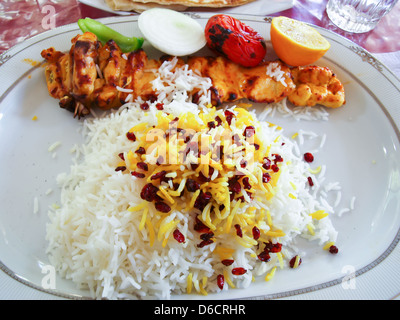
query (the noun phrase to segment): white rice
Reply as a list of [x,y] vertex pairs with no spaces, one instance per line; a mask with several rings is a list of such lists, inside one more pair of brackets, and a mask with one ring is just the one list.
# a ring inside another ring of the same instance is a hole
[[130,93],[134,92],[133,91],[132,89],[123,88],[119,86],[116,86],[116,89],[121,92]]
[[[153,84],[160,94],[159,101],[150,104],[149,110],[145,112],[140,109],[141,100],[126,104],[118,110],[103,117],[87,119],[83,122],[83,132],[87,142],[70,150],[76,155],[69,173],[60,174],[57,179],[61,189],[61,206],[49,212],[50,222],[47,227],[48,252],[50,261],[62,276],[73,281],[77,286],[88,290],[93,298],[121,299],[145,297],[167,299],[173,294],[182,294],[186,292],[188,275],[192,275],[194,292],[200,292],[203,279],[207,278],[207,292],[219,292],[216,282],[216,275],[238,266],[246,268],[248,272],[241,276],[230,275],[237,288],[249,287],[254,276],[265,274],[275,266],[280,268],[282,263],[276,254],[271,254],[271,262],[263,263],[251,256],[255,254],[255,248],[245,248],[238,244],[235,249],[233,266],[225,267],[212,252],[218,246],[216,242],[201,249],[197,248],[198,234],[193,229],[194,214],[173,211],[168,219],[179,218],[179,229],[185,236],[185,244],[170,240],[164,248],[157,239],[153,247],[149,248],[149,234],[146,228],[138,230],[142,212],[129,212],[127,208],[141,203],[140,193],[143,183],[130,175],[115,171],[115,155],[134,149],[132,142],[126,139],[126,132],[135,125],[145,122],[150,126],[156,125],[156,103],[164,102],[164,110],[178,117],[183,112],[191,112],[197,115],[210,101],[209,89],[211,82],[184,68],[175,73],[171,72],[176,60],[162,65],[160,76]],[[288,257],[299,252],[296,246],[296,238],[303,237],[323,244],[329,241],[336,241],[337,233],[328,217],[315,222],[308,213],[323,210],[333,213],[340,200],[338,195],[333,204],[328,203],[327,197],[329,193],[341,191],[338,184],[326,184],[323,190],[324,170],[317,174],[311,174],[307,163],[303,161],[300,151],[301,147],[296,140],[286,137],[274,126],[261,121],[263,143],[271,146],[270,154],[279,153],[284,159],[276,193],[270,204],[253,198],[251,206],[269,210],[275,226],[286,233],[279,241],[284,247],[284,254]],[[191,98],[187,92],[199,87],[204,94],[201,98],[199,107],[190,102]],[[232,236],[227,234],[218,239],[218,245],[234,243]],[[288,111],[282,102],[270,108]],[[311,189],[306,181],[310,175],[315,185]],[[325,117],[325,113],[318,109],[316,118]],[[313,223],[314,234],[309,234],[308,226]],[[309,132],[301,132],[302,137],[314,134]],[[158,214],[149,207],[149,215]],[[273,142],[279,135],[279,143]],[[229,290],[226,282],[223,290]],[[291,192],[296,198],[288,197]]]
[[37,196],[35,196],[33,200],[33,213],[36,214],[39,212],[39,200]]
[[275,81],[280,82],[283,86],[287,87],[287,85],[285,81],[285,77],[286,73],[282,70],[281,71],[280,64],[277,62],[273,62],[268,64],[266,72],[268,76],[272,77]]
[[61,145],[61,141],[57,141],[53,143],[49,146],[48,151],[49,152],[54,152],[56,148],[57,148]]
[[324,107],[320,106],[308,107],[292,106],[287,103],[287,99],[284,99],[277,103],[268,105],[264,110],[258,117],[259,121],[263,121],[270,117],[272,117],[277,113],[278,113],[285,118],[292,118],[298,121],[313,121],[317,120],[322,121],[329,121],[329,114]]

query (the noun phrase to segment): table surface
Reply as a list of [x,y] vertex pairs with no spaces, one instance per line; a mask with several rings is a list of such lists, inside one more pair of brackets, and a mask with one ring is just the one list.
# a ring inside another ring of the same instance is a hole
[[[97,9],[80,3],[76,0],[22,0],[18,1],[8,0],[4,0],[0,2],[0,54],[16,44],[23,41],[28,38],[46,30],[46,25],[42,25],[43,19],[47,13],[42,13],[43,7],[50,4],[55,10],[55,26],[58,27],[67,24],[76,22],[80,18],[88,17],[95,18],[99,18],[111,16],[115,16],[115,14]],[[351,40],[372,53],[376,53],[395,52],[400,50],[400,11],[400,2],[398,2],[391,12],[383,18],[375,29],[367,33],[359,34],[355,34],[342,31],[330,22],[325,11],[327,0],[293,0],[293,8],[272,14],[272,16],[283,15],[320,26],[333,31]],[[194,9],[197,11],[205,11],[208,9]],[[259,1],[269,1],[267,0],[256,0]]]

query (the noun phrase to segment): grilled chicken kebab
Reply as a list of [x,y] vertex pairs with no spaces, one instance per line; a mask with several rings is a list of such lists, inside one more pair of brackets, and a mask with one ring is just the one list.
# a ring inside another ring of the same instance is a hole
[[[60,100],[61,107],[74,112],[74,116],[83,116],[89,113],[90,108],[96,106],[102,109],[108,109],[120,106],[125,103],[128,94],[132,94],[133,98],[140,97],[149,100],[156,95],[152,87],[151,81],[157,76],[151,71],[161,66],[163,60],[148,59],[143,49],[123,54],[114,41],[110,40],[103,46],[93,33],[86,32],[73,38],[71,48],[68,53],[57,51],[52,47],[41,52],[42,56],[48,63],[45,70],[46,80],[49,93],[52,97]],[[343,85],[327,67],[310,66],[290,68],[279,60],[264,63],[258,66],[250,68],[242,67],[223,57],[192,57],[188,58],[187,63],[189,68],[205,77],[209,77],[212,81],[211,94],[213,105],[219,105],[225,102],[232,102],[244,98],[254,102],[270,103],[279,101],[287,97],[295,106],[313,106],[317,104],[332,108],[341,107],[345,102],[345,97]],[[179,64],[184,65],[184,61],[180,59]]]

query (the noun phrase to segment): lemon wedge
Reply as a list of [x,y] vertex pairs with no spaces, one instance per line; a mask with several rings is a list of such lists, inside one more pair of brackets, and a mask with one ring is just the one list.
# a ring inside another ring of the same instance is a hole
[[307,24],[297,20],[281,16],[272,18],[270,34],[273,47],[275,52],[280,59],[289,65],[294,66],[298,66],[311,64],[318,60],[327,52],[330,47],[330,43],[314,28]]

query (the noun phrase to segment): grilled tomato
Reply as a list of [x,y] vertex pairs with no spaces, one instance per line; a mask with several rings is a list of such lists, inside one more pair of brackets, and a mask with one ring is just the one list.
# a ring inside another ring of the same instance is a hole
[[266,46],[263,37],[253,29],[237,19],[227,15],[219,14],[211,17],[208,21],[205,28],[205,35],[208,47],[214,51],[226,57],[232,61],[245,67],[253,67],[258,65],[263,59],[266,53]]

